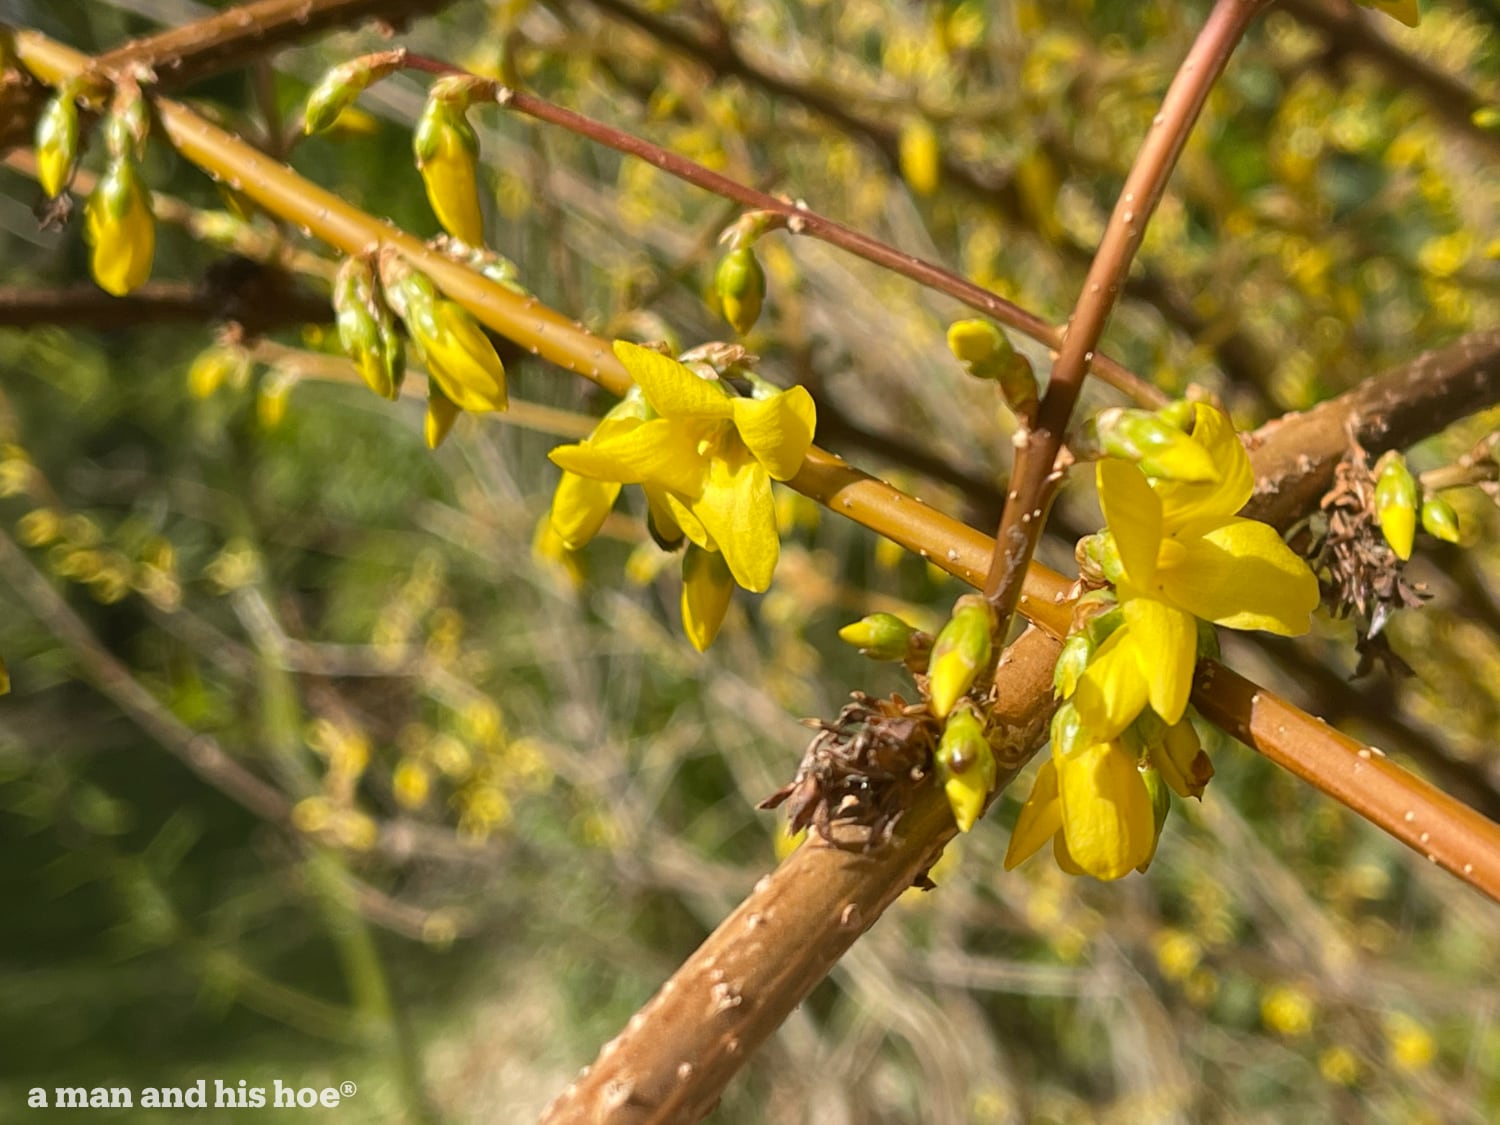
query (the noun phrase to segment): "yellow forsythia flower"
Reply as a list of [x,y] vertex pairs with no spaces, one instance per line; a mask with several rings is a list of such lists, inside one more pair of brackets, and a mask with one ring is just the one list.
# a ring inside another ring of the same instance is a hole
[[154,255],[154,223],[148,191],[133,160],[128,155],[112,158],[86,205],[86,237],[92,245],[91,271],[99,286],[115,296],[123,296],[143,284],[149,276]]
[[1233,629],[1261,629],[1283,635],[1304,634],[1319,600],[1318,582],[1306,562],[1290,550],[1271,526],[1235,515],[1251,496],[1255,485],[1249,461],[1226,415],[1211,406],[1196,403],[1192,438],[1202,445],[1217,468],[1218,481],[1149,480],[1137,465],[1113,457],[1100,461],[1097,471],[1101,504],[1120,562],[1117,589],[1125,623],[1100,644],[1077,686],[1074,702],[1094,741],[1110,741],[1126,728],[1147,704],[1169,725],[1183,718],[1197,658],[1198,618]]
[[[760,397],[739,397],[673,359],[622,340],[613,349],[634,379],[655,417],[551,451],[550,457],[561,469],[596,481],[641,484],[646,492],[654,534],[668,540],[683,536],[707,551],[719,550],[736,583],[758,593],[769,586],[780,551],[770,481],[790,479],[800,469],[812,441],[816,418],[811,396],[800,386],[786,391],[764,390]],[[560,506],[554,500],[553,523],[588,525],[594,515]]]

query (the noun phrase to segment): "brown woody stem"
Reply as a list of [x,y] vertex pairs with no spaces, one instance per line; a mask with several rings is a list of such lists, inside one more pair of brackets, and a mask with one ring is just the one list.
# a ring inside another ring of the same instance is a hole
[[[789,232],[811,236],[953,298],[1007,326],[1056,350],[1062,343],[1062,333],[1044,319],[941,266],[902,251],[809,209],[804,202],[782,199],[748,186],[651,142],[526,92],[492,81],[493,95],[502,106],[554,125],[644,161],[677,178],[749,208],[776,214]],[[1100,355],[1095,359],[1094,374],[1141,405],[1155,407],[1168,401],[1166,394],[1110,357]],[[446,62],[408,53],[405,65],[432,74],[468,74]]]
[[1033,428],[1018,445],[1011,486],[998,528],[992,560],[983,590],[996,612],[998,637],[1005,635],[1051,502],[1063,477],[1056,464],[1072,414],[1105,327],[1123,287],[1133,259],[1181,151],[1209,93],[1253,17],[1269,0],[1218,0],[1174,78],[1132,168],[1091,265],[1056,360]]

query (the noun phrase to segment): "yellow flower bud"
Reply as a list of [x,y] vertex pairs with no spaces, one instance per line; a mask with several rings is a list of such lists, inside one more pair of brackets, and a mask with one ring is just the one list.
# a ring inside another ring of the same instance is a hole
[[478,144],[476,135],[464,116],[462,104],[443,96],[435,85],[419,119],[414,136],[414,154],[433,210],[445,230],[470,246],[482,246],[484,239],[477,185]]
[[413,758],[405,758],[397,765],[392,777],[392,791],[398,803],[409,809],[418,809],[426,803],[430,793],[431,779],[429,771],[423,763]]
[[689,544],[683,556],[681,607],[684,630],[690,641],[699,652],[706,651],[718,633],[728,609],[734,587],[733,577],[720,552],[703,550],[694,544]]
[[415,270],[392,250],[380,255],[379,268],[386,299],[405,322],[410,335],[423,350],[429,372],[450,401],[463,411],[478,412],[507,409],[506,373],[492,343],[464,308],[442,296],[427,276]]
[[984,733],[982,719],[972,707],[960,706],[948,716],[935,756],[936,773],[960,831],[969,832],[981,814],[996,777],[997,765],[993,751]]
[[991,630],[993,625],[993,614],[987,602],[979,595],[965,595],[956,601],[953,615],[935,640],[928,667],[930,706],[933,714],[940,719],[946,718],[960,698],[969,691],[978,675],[988,664],[992,648]]
[[154,223],[148,191],[133,160],[126,156],[111,161],[86,204],[86,237],[92,244],[91,267],[94,278],[101,287],[115,296],[123,296],[143,284],[149,276],[154,255]]
[[1418,504],[1418,495],[1416,483],[1400,453],[1392,451],[1384,455],[1375,467],[1376,479],[1374,495],[1375,513],[1385,539],[1399,559],[1404,561],[1410,558],[1414,539]]
[[1457,513],[1449,502],[1437,495],[1431,495],[1423,503],[1421,509],[1421,522],[1424,529],[1431,535],[1440,540],[1451,543],[1459,543],[1460,531]]
[[191,396],[200,399],[208,399],[227,381],[236,385],[248,370],[249,356],[243,349],[219,345],[215,345],[206,349],[195,358],[188,371],[188,386]]
[[766,287],[765,274],[753,251],[747,246],[740,246],[727,253],[718,265],[715,275],[715,285],[724,317],[740,336],[747,335],[758,319],[762,306]]
[[80,133],[78,109],[75,101],[76,89],[70,85],[64,85],[45,105],[38,117],[35,135],[35,150],[38,168],[38,179],[46,195],[51,198],[58,196],[65,188],[77,159]]
[[915,195],[928,196],[934,194],[939,186],[941,163],[938,137],[931,124],[923,117],[911,117],[905,123],[899,136],[899,162],[902,176]]
[[917,630],[891,613],[874,613],[840,629],[838,634],[841,639],[859,649],[861,654],[876,660],[889,661],[900,660],[906,657],[911,639]]

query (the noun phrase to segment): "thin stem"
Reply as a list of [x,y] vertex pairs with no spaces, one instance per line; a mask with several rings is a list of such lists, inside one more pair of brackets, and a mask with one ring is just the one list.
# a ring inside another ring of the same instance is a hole
[[1033,427],[1017,445],[1016,461],[983,592],[997,612],[997,635],[1005,635],[1052,500],[1063,476],[1056,464],[1072,414],[1105,327],[1125,283],[1131,263],[1187,138],[1209,93],[1253,17],[1269,0],[1218,0],[1174,78],[1130,172],[1087,276],[1055,363]]
[[[679,179],[744,206],[777,215],[790,233],[808,235],[955,299],[1009,327],[1054,349],[1061,347],[1063,332],[1042,318],[943,267],[902,251],[808,208],[805,202],[785,200],[741,183],[652,142],[529,93],[494,82],[487,83],[499,104],[642,160]],[[1110,357],[1097,356],[1092,372],[1142,406],[1159,407],[1169,400],[1166,394]],[[407,53],[406,66],[429,73],[443,75],[469,73],[447,62]]]

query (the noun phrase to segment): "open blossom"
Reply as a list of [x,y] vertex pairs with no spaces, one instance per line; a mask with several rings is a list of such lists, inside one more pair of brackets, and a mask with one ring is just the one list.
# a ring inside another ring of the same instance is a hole
[[610,416],[586,441],[552,450],[551,459],[566,472],[606,486],[593,490],[569,481],[554,500],[552,522],[566,542],[577,542],[597,528],[621,484],[640,484],[645,489],[656,531],[668,540],[684,536],[705,551],[720,552],[736,584],[756,592],[768,588],[780,552],[770,481],[790,479],[801,467],[812,441],[816,414],[810,395],[800,386],[751,398],[734,396],[720,383],[702,378],[678,361],[622,340],[613,349],[640,389],[649,417]]
[[1185,719],[1161,732],[1138,750],[1131,747],[1137,739],[1117,739],[1073,745],[1062,730],[1071,721],[1065,705],[1053,727],[1052,754],[1039,770],[1032,791],[1022,809],[1005,858],[1005,868],[1011,869],[1051,841],[1058,866],[1071,874],[1087,874],[1102,880],[1114,880],[1145,866],[1154,854],[1161,823],[1149,780],[1153,771],[1180,797],[1199,797],[1213,771],[1190,723]]
[[1173,724],[1184,714],[1197,656],[1198,618],[1234,629],[1260,629],[1284,635],[1304,634],[1319,600],[1318,582],[1307,564],[1284,544],[1274,527],[1235,515],[1252,495],[1254,484],[1249,461],[1227,417],[1216,408],[1197,403],[1192,437],[1204,446],[1220,471],[1219,481],[1192,483],[1148,478],[1136,465],[1109,457],[1097,469],[1100,500],[1121,567],[1115,582],[1125,623],[1100,645],[1078,682],[1074,702],[1096,740],[1107,741],[1124,729],[1148,703],[1163,720]]

